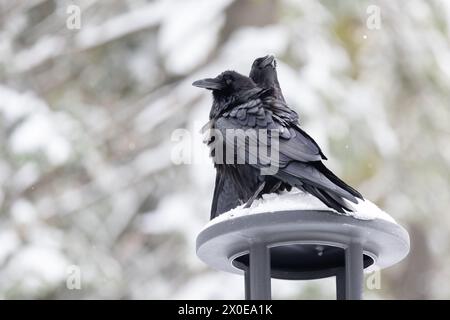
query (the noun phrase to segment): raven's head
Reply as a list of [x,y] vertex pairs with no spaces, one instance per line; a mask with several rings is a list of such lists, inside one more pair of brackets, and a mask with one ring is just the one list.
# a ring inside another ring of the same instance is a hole
[[234,71],[226,71],[214,78],[208,78],[196,81],[191,85],[198,87],[212,90],[214,100],[213,107],[211,111],[211,116],[213,117],[218,115],[226,108],[239,99],[241,93],[251,89],[256,88],[256,84],[248,77],[240,74]]
[[269,55],[262,57],[258,58],[253,62],[249,77],[259,86],[265,88],[270,88],[278,85],[278,81],[276,67],[276,61],[274,55]]
[[256,86],[254,82],[250,78],[240,74],[234,71],[226,71],[214,78],[208,78],[196,81],[191,85],[198,87],[213,90],[213,93],[232,94],[242,91],[250,89]]

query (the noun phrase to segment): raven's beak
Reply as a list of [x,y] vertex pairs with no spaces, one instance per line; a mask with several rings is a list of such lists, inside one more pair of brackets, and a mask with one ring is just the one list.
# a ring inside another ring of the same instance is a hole
[[198,80],[192,83],[192,85],[197,87],[202,88],[213,90],[219,90],[223,89],[223,86],[220,80],[216,78],[205,78],[207,79]]
[[272,67],[275,67],[275,57],[272,55],[267,55],[261,63],[261,67],[263,68],[269,65],[272,65]]

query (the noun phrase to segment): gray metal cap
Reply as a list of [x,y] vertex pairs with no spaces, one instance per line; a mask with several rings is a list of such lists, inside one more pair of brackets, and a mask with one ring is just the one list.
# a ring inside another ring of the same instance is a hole
[[361,220],[351,217],[339,215],[331,211],[298,210],[294,211],[269,212],[240,216],[219,222],[204,229],[197,237],[197,254],[201,260],[213,268],[228,272],[242,274],[248,265],[248,255],[250,246],[255,243],[262,243],[270,247],[271,265],[271,274],[272,278],[291,279],[316,279],[336,275],[337,271],[344,267],[345,259],[345,249],[352,243],[360,243],[363,248],[365,268],[375,263],[379,268],[385,268],[395,264],[400,261],[408,254],[410,247],[409,235],[406,230],[399,225],[388,221],[379,219],[371,220]]

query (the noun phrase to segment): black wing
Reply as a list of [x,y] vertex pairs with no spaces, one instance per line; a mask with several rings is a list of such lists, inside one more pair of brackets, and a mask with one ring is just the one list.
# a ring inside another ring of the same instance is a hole
[[[229,150],[234,150],[238,158],[241,162],[258,169],[268,168],[270,164],[279,168],[274,176],[284,182],[313,194],[327,205],[341,212],[345,210],[351,210],[343,199],[356,203],[358,198],[363,198],[360,194],[341,180],[325,167],[321,160],[326,159],[316,142],[300,128],[296,122],[287,120],[289,116],[283,108],[287,108],[278,100],[263,98],[254,98],[249,101],[236,107],[224,113],[221,118],[215,120],[214,127],[221,131],[226,145]],[[266,131],[268,136],[276,132],[280,133],[278,146],[269,139],[261,139],[259,133]],[[270,148],[273,152],[277,152],[279,156],[278,160],[272,156],[259,152],[259,148]],[[250,158],[258,160],[252,162]]]
[[211,219],[234,208],[243,203],[247,202],[261,182],[261,177],[259,174],[259,170],[250,166],[227,166],[221,165],[216,167],[216,178],[212,204],[210,220]]

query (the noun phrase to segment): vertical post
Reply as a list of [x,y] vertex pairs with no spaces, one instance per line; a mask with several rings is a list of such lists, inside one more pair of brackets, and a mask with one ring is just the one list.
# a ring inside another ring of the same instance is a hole
[[244,272],[245,288],[245,300],[251,300],[250,289],[250,273],[248,268],[245,268]]
[[345,267],[346,271],[345,276],[345,284],[346,282],[345,290],[346,300],[362,300],[363,282],[363,249],[361,243],[351,243],[347,248],[345,252]]
[[250,246],[249,261],[249,273],[250,299],[253,300],[271,300],[271,280],[270,257],[270,252],[267,246],[263,243],[255,243]]
[[345,287],[346,289],[346,279],[345,275],[346,271],[345,267],[341,267],[343,268],[339,268],[336,274],[336,299],[339,300],[345,300],[346,298]]

